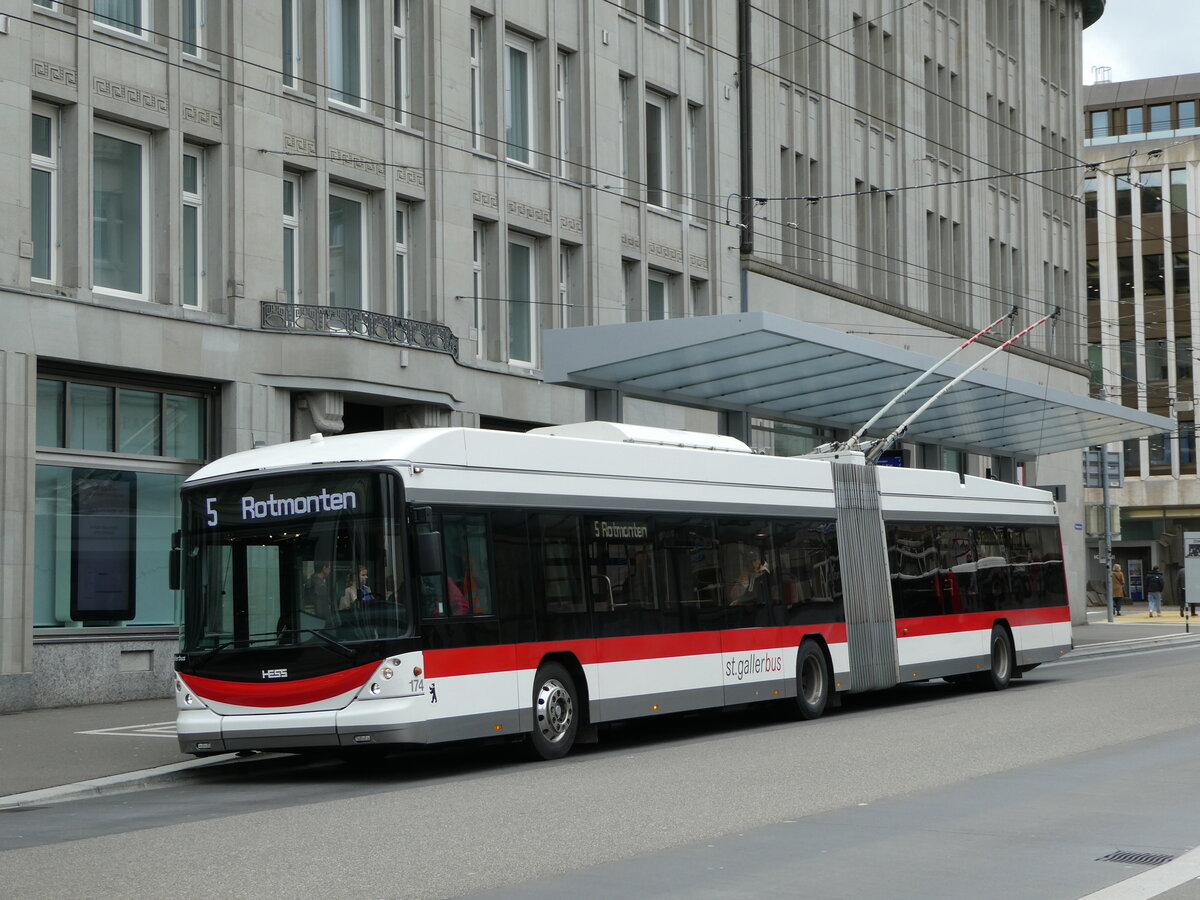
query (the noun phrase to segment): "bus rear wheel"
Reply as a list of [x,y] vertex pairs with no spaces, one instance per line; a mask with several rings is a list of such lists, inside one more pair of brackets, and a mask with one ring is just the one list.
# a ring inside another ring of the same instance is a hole
[[1010,685],[1015,667],[1012,641],[1007,630],[1002,625],[994,625],[989,643],[990,651],[990,667],[988,671],[980,673],[976,676],[978,686],[986,690],[996,691],[1005,689]]
[[823,713],[829,700],[831,684],[829,669],[824,653],[814,641],[806,641],[801,644],[798,654],[796,674],[797,684],[796,710],[799,717],[806,720],[819,718]]
[[536,757],[546,760],[558,759],[566,755],[574,745],[579,723],[579,712],[576,688],[569,672],[560,664],[551,662],[540,667],[535,677],[533,699],[534,726],[531,736],[531,747]]

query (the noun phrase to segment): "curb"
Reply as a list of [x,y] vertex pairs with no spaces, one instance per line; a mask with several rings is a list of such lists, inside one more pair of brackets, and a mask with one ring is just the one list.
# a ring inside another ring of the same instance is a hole
[[159,767],[97,778],[71,784],[0,796],[0,811],[32,806],[56,803],[92,796],[99,796],[169,783],[180,780],[184,774],[193,770],[233,761],[238,758],[235,752],[200,759],[188,760]]
[[1093,656],[1109,655],[1158,647],[1182,646],[1200,642],[1200,633],[1182,633],[1176,634],[1122,640],[1085,645],[1075,648],[1054,662],[1061,662]]

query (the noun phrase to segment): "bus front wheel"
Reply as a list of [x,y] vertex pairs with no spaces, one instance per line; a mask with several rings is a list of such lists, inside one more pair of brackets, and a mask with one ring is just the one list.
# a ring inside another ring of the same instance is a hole
[[806,641],[801,644],[798,654],[796,675],[797,685],[796,710],[800,718],[807,720],[819,718],[823,714],[830,696],[831,679],[826,658],[820,647],[811,641]]
[[579,710],[576,689],[572,677],[562,665],[552,662],[544,665],[537,671],[534,683],[533,703],[534,725],[531,737],[532,750],[537,758],[548,760],[561,758],[570,751],[575,741],[579,723]]
[[1001,625],[994,625],[989,643],[990,651],[990,667],[988,671],[980,673],[976,676],[978,686],[986,690],[1003,690],[1011,684],[1014,668],[1014,656],[1012,640],[1007,630]]

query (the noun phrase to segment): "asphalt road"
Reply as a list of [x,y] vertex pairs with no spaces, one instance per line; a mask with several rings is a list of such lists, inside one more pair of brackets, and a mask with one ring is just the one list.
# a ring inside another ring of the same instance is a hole
[[[1084,659],[1042,667],[1004,693],[977,695],[937,683],[857,698],[817,722],[795,723],[758,711],[625,725],[556,763],[526,763],[508,748],[453,749],[394,758],[375,772],[290,758],[267,759],[229,771],[203,771],[168,787],[0,813],[0,882],[6,895],[25,897],[280,897],[619,896],[758,897],[777,894],[818,898],[1079,898],[1147,871],[1146,867],[1097,860],[1118,850],[1177,857],[1200,843],[1200,647]],[[1156,869],[1160,875],[1181,871],[1171,897],[1185,897],[1192,884],[1181,860]]]

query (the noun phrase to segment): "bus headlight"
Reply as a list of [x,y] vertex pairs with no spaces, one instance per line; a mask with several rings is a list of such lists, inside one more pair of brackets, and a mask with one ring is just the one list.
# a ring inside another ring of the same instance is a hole
[[386,667],[381,670],[381,675],[385,680],[389,680],[393,677],[394,673],[391,668]]
[[183,701],[186,705],[193,705],[195,701],[193,696],[189,693],[184,696]]
[[382,686],[376,682],[371,684],[370,689],[371,694],[377,696],[382,693]]

